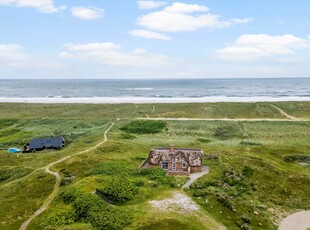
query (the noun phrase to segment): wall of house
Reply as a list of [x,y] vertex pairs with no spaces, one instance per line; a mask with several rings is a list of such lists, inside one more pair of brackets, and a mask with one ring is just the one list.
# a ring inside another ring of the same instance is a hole
[[191,173],[202,172],[202,167],[200,166],[191,166],[191,170],[190,171]]
[[170,171],[169,170],[168,175],[175,176],[179,175],[180,176],[189,176],[190,174],[190,172],[188,171]]
[[[176,170],[175,171],[187,171],[188,169],[188,164],[185,169],[184,167],[183,169],[182,165],[182,162],[177,162],[176,165]],[[169,170],[173,170],[174,172],[173,168],[172,167],[172,162],[169,162],[168,167]]]

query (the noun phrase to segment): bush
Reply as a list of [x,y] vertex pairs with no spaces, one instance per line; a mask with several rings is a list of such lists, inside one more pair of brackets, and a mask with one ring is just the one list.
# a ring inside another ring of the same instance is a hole
[[130,122],[132,123],[127,124],[120,128],[122,130],[128,133],[141,134],[153,134],[161,132],[162,130],[166,128],[166,123],[162,121],[143,120],[137,120],[135,121]]
[[241,145],[252,146],[262,146],[262,144],[258,142],[248,141],[246,141],[244,140],[240,142]]
[[254,174],[254,170],[249,166],[245,166],[242,171],[242,174],[246,177],[250,177]]
[[64,212],[60,212],[53,215],[48,219],[48,224],[50,225],[57,226],[61,226],[68,225],[72,224],[76,222],[76,215],[74,210],[69,210],[71,211]]
[[[4,174],[6,173],[0,175],[0,182],[4,181],[10,178],[11,176],[8,174]],[[1,170],[0,173],[2,173]]]
[[91,208],[88,214],[87,220],[92,224],[92,226],[99,230],[113,230],[124,229],[124,227],[132,222],[132,217],[128,212],[117,207],[98,205],[100,206],[95,206]]
[[74,202],[78,197],[82,196],[82,193],[76,189],[74,188],[69,188],[67,189],[60,194],[60,196],[66,204]]
[[17,123],[19,121],[16,119],[8,119],[4,118],[6,119],[0,119],[0,129],[3,129],[11,126]]
[[210,143],[211,141],[212,140],[202,138],[198,138],[197,141],[203,143]]
[[171,176],[167,176],[164,170],[160,168],[145,168],[147,169],[142,169],[141,168],[140,173],[142,176],[146,176],[150,179],[159,182],[163,184],[168,184],[173,185],[174,183],[175,178]]
[[119,207],[115,207],[105,202],[99,197],[97,195],[89,194],[82,194],[74,200],[73,205],[75,209],[75,213],[76,221],[82,221],[89,222],[95,228],[101,230],[109,230],[124,229],[125,226],[131,223],[132,217],[128,212]]
[[99,205],[103,202],[101,198],[95,195],[86,194],[88,195],[83,194],[76,199],[74,200],[73,205],[76,211],[76,215],[79,220],[84,220],[87,218],[89,210],[93,207],[95,207]]
[[235,209],[234,205],[232,201],[228,195],[224,193],[218,193],[217,196],[217,200],[221,203],[226,207],[233,211],[235,211]]
[[214,137],[218,139],[223,140],[231,139],[236,137],[240,137],[241,135],[239,127],[236,125],[228,125],[224,126],[220,126],[218,127],[214,130],[213,137]]
[[103,185],[101,188],[97,188],[98,191],[104,195],[110,200],[114,202],[119,203],[127,201],[132,199],[137,192],[138,189],[134,182],[127,178],[117,177],[113,177],[109,179],[104,181]]
[[283,160],[286,162],[306,162],[310,163],[310,155],[301,155],[295,154],[297,155],[287,155],[283,157]]

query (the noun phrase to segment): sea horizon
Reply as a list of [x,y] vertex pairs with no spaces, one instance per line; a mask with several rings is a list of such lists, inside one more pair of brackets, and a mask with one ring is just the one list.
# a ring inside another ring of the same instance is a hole
[[4,80],[0,79],[0,102],[16,102],[39,103],[93,103],[97,104],[104,103],[180,103],[203,102],[251,102],[294,101],[310,101],[310,78],[257,78],[253,79],[237,78],[231,79],[167,79],[149,80],[127,79],[64,79],[60,80],[52,79],[42,79]]

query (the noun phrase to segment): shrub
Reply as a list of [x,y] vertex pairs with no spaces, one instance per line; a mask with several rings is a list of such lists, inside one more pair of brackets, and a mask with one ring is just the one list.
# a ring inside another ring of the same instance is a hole
[[250,177],[254,174],[254,170],[249,166],[245,166],[242,171],[242,174],[246,177]]
[[127,124],[120,128],[122,130],[128,133],[141,134],[153,134],[161,132],[162,130],[166,128],[166,123],[162,121],[143,120],[137,120],[135,121],[130,122],[132,123]]
[[76,217],[74,209],[66,212],[60,212],[55,214],[50,217],[49,216],[48,223],[50,225],[57,226],[61,226],[68,225],[72,224],[76,222]]
[[150,179],[159,182],[163,184],[168,184],[172,185],[174,182],[175,178],[171,176],[167,176],[164,170],[160,168],[145,168],[147,169],[142,169],[141,168],[140,173],[142,176],[146,176]]
[[220,126],[218,127],[214,130],[213,137],[214,137],[218,139],[223,140],[231,139],[236,137],[240,137],[241,135],[239,127],[235,125],[228,125],[224,126]]
[[69,188],[67,189],[60,194],[60,196],[66,204],[74,202],[78,197],[82,196],[82,193],[76,189],[74,188]]
[[211,141],[212,140],[202,138],[198,138],[197,141],[203,143],[210,143]]
[[137,187],[133,181],[127,178],[117,177],[112,177],[111,179],[105,180],[102,186],[102,187],[96,189],[101,193],[104,194],[108,199],[114,202],[119,203],[127,201],[132,199],[137,192],[138,188]]
[[287,155],[283,157],[283,160],[286,162],[309,162],[310,164],[310,155],[305,155],[297,154],[295,155]]
[[2,174],[1,170],[0,172],[1,173],[0,176],[0,182],[4,181],[10,178],[11,176],[8,174],[4,174],[6,173]]
[[95,195],[87,194],[88,195],[84,194],[74,200],[73,205],[76,211],[76,215],[79,220],[84,220],[87,218],[89,210],[93,207],[95,207],[102,204],[103,202],[101,198]]
[[99,230],[113,230],[124,229],[124,227],[132,222],[132,216],[126,211],[117,207],[112,207],[111,205],[107,206],[98,205],[91,208],[89,211],[87,219],[92,225],[94,227]]
[[101,230],[109,230],[124,229],[124,227],[132,222],[132,217],[129,212],[119,207],[115,207],[103,201],[99,196],[91,194],[82,194],[74,200],[73,205],[75,209],[75,213],[76,221],[82,221],[89,222],[95,228]]
[[235,209],[234,205],[232,201],[228,195],[224,193],[218,193],[217,196],[217,200],[221,203],[226,207],[233,211],[235,211]]
[[241,145],[252,146],[262,146],[262,143],[250,141],[246,141],[244,140],[240,142]]
[[0,129],[3,129],[11,126],[17,123],[19,121],[16,119],[0,119]]

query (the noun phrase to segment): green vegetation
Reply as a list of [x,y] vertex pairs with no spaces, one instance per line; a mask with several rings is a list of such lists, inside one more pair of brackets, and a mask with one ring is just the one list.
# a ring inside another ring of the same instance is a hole
[[[282,216],[297,210],[310,209],[309,191],[310,187],[310,165],[297,164],[303,162],[309,163],[310,151],[310,122],[306,121],[171,121],[162,122],[139,120],[133,118],[150,116],[156,117],[231,118],[283,118],[279,111],[267,103],[199,103],[195,104],[156,104],[153,112],[153,104],[135,105],[131,104],[119,105],[74,105],[0,104],[0,150],[0,206],[0,229],[16,229],[39,208],[53,190],[55,178],[41,169],[48,164],[62,158],[92,147],[103,140],[103,134],[112,121],[117,123],[108,134],[109,141],[87,153],[72,157],[52,167],[52,171],[57,171],[62,177],[58,195],[47,209],[30,223],[28,229],[164,229],[217,229],[220,223],[231,229],[277,229],[276,223]],[[177,147],[189,147],[202,148],[204,152],[204,164],[209,166],[210,173],[197,180],[185,193],[201,206],[198,212],[183,214],[178,210],[166,211],[153,209],[148,201],[166,199],[173,191],[182,192],[181,186],[186,182],[187,178],[166,176],[161,169],[147,169],[139,170],[139,166],[145,159],[150,149],[155,146],[169,146],[172,142]],[[10,147],[21,147],[33,137],[60,135],[66,138],[66,147],[60,151],[45,151],[38,153],[20,154],[19,158],[5,150]],[[273,103],[294,117],[309,118],[310,103],[306,102],[286,103]]]
[[283,157],[284,161],[289,162],[303,162],[310,163],[310,155],[301,155],[295,154],[297,155],[286,155]]
[[120,129],[129,133],[140,134],[153,134],[161,132],[166,126],[166,123],[162,121],[143,120],[135,120],[128,124],[127,124],[120,128]]
[[117,176],[118,177],[114,177],[107,179],[109,180],[105,180],[102,184],[97,190],[99,193],[105,196],[110,200],[116,203],[120,203],[133,199],[138,190],[138,189],[134,182],[128,178],[125,178]]

